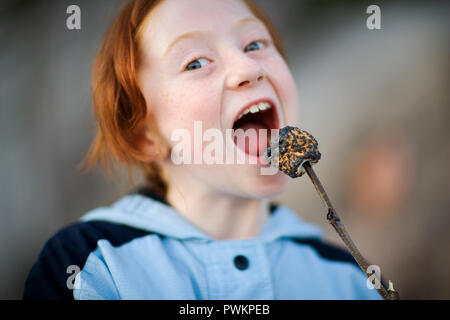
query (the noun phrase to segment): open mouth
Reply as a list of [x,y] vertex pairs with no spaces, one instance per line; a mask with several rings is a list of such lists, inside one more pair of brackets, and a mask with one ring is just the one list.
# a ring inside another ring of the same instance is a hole
[[247,154],[259,157],[270,144],[271,134],[271,129],[279,129],[279,122],[277,113],[274,104],[269,100],[260,100],[250,104],[241,110],[241,112],[237,115],[233,125],[234,135],[234,142],[238,148]]

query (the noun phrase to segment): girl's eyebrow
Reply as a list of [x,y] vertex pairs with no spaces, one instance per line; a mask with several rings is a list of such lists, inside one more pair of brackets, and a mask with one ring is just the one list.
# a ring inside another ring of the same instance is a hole
[[[164,58],[174,46],[180,41],[187,38],[193,38],[197,37],[204,36],[210,33],[211,32],[199,31],[192,31],[185,33],[178,36],[169,44],[165,51],[163,55]],[[234,29],[244,24],[252,22],[262,23],[260,20],[254,17],[248,17],[239,20],[233,25],[232,29]]]
[[192,38],[199,37],[203,35],[204,36],[210,32],[200,31],[192,31],[180,35],[175,38],[168,46],[166,49],[164,55],[163,53],[163,57],[167,55],[168,53],[174,46],[176,44],[180,41],[187,38]]

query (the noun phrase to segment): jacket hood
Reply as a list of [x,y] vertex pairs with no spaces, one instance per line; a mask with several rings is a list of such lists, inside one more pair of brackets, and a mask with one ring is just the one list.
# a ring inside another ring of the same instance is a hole
[[[133,193],[125,196],[110,206],[100,207],[93,210],[82,216],[81,221],[85,222],[90,221],[104,221],[124,225],[169,237],[181,240],[194,240],[217,241],[194,225],[169,205],[156,196],[145,195],[137,193]],[[279,205],[272,212],[270,216],[258,237],[265,242],[269,242],[281,238],[322,238],[323,234],[319,227],[313,224],[304,222],[297,214],[287,207]]]

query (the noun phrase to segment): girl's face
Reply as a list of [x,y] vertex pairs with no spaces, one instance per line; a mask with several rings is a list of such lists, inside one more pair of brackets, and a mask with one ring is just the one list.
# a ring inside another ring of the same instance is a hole
[[[141,41],[143,57],[138,76],[140,86],[149,107],[155,115],[161,133],[170,149],[179,144],[181,140],[171,141],[172,134],[181,129],[187,130],[191,137],[191,158],[194,163],[195,143],[205,151],[214,139],[194,141],[195,137],[203,138],[202,133],[212,128],[221,131],[225,143],[232,129],[276,129],[288,125],[298,126],[298,100],[296,87],[287,65],[275,47],[268,31],[241,0],[164,0],[150,14],[142,28]],[[261,161],[257,154],[263,152],[267,143],[261,135],[259,140],[245,148],[239,143],[223,144],[223,154],[224,164],[207,164],[203,158],[201,164],[183,164],[179,179],[195,179],[194,185],[202,185],[214,192],[252,198],[276,195],[286,185],[288,177],[281,173],[261,175],[262,164],[251,164],[249,160]],[[268,102],[272,108],[254,114],[248,113],[236,122],[237,117],[248,107],[258,101]],[[248,157],[245,164],[236,164],[237,153],[243,153]],[[234,153],[234,164],[226,164],[226,153]],[[194,121],[201,125],[202,132],[194,132]],[[167,168],[173,167],[169,153]]]

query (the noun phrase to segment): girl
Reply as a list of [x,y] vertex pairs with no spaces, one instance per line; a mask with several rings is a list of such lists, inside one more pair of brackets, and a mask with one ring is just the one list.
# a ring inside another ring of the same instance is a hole
[[[289,208],[269,202],[270,197],[279,194],[286,185],[288,177],[281,173],[261,174],[265,165],[261,153],[269,138],[257,129],[276,129],[289,125],[297,126],[298,112],[297,91],[275,31],[263,13],[247,0],[131,0],[123,7],[107,34],[95,63],[93,82],[95,108],[99,128],[86,162],[89,167],[99,160],[107,166],[110,157],[130,165],[138,165],[145,173],[149,186],[118,200],[110,206],[95,209],[82,217],[81,221],[63,229],[48,241],[26,280],[24,298],[75,299],[379,299],[378,293],[366,287],[366,278],[348,253],[323,242],[320,229],[304,222]],[[205,150],[209,138],[203,135],[209,128],[221,133],[224,141],[234,141],[214,150],[226,156],[232,154],[245,155],[248,162],[222,164],[193,156],[194,151]],[[183,162],[175,161],[181,133],[192,139],[183,145]],[[251,131],[256,133],[255,139],[245,143]],[[231,137],[232,129],[239,133]]]

